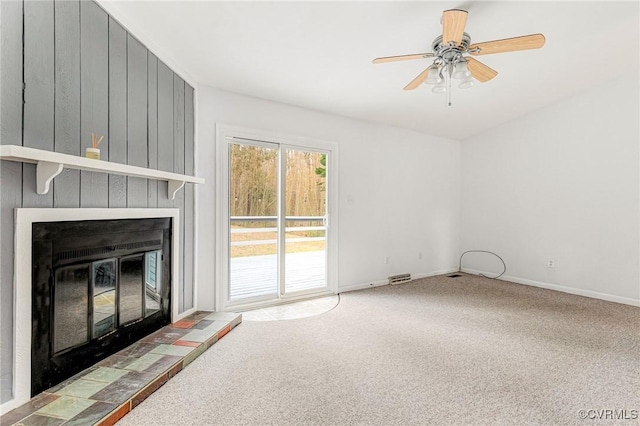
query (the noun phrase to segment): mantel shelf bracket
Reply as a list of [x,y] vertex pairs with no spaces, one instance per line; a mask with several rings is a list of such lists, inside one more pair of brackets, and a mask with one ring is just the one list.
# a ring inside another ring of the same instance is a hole
[[185,181],[172,180],[168,180],[168,198],[172,200],[175,200],[176,193],[185,185]]
[[56,163],[44,161],[37,161],[37,168],[36,172],[37,176],[37,193],[41,195],[49,193],[50,185],[51,181],[63,171],[64,165],[61,163]]

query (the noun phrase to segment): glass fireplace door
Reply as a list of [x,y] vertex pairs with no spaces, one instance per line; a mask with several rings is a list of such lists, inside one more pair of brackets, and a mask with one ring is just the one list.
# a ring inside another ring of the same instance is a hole
[[87,303],[89,299],[89,274],[90,264],[80,264],[56,269],[53,303],[54,307],[52,344],[54,353],[58,353],[87,343],[90,339],[88,326],[89,314],[89,307]]
[[86,344],[92,340],[100,338],[114,331],[119,327],[148,317],[159,311],[162,303],[162,270],[161,265],[162,251],[154,251],[118,258],[114,258],[58,268],[55,273],[54,289],[53,352],[57,353]]
[[117,284],[116,259],[110,259],[104,261],[94,262],[92,267],[93,290],[92,295],[93,304],[92,327],[93,338],[98,338],[116,329],[116,286]]
[[172,218],[167,218],[130,219],[52,222],[34,222],[32,232],[32,262],[31,395],[35,395],[61,382],[164,326],[171,321],[171,240]]

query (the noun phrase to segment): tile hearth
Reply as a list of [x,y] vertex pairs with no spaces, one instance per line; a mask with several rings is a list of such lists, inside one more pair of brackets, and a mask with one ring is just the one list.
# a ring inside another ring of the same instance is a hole
[[129,412],[231,330],[242,322],[242,315],[237,313],[197,312],[184,319],[163,328],[104,360],[92,367],[34,397],[27,403],[3,415],[0,419],[0,425],[66,425],[112,425]]

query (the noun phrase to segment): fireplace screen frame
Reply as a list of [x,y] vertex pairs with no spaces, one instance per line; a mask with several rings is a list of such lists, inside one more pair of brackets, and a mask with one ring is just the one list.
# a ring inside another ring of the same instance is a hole
[[[13,369],[13,399],[2,404],[2,411],[10,410],[29,401],[31,397],[31,368],[32,266],[31,250],[32,238],[32,223],[37,222],[114,219],[170,217],[172,221],[171,262],[171,322],[179,321],[195,312],[196,300],[192,307],[181,311],[183,295],[179,290],[181,272],[179,263],[180,219],[179,208],[81,208],[15,208],[14,213],[15,224],[14,241],[14,280]],[[194,294],[197,294],[197,282],[193,282]]]
[[[171,218],[145,218],[136,219],[88,220],[32,223],[33,284],[31,397],[57,384],[142,338],[170,322],[171,230]],[[112,329],[98,336],[94,335],[96,265],[112,263],[110,270],[113,293],[110,298],[101,300],[113,305]],[[158,308],[146,316],[145,308],[146,284],[145,262],[147,255],[159,251],[167,254],[156,267],[162,280]]]

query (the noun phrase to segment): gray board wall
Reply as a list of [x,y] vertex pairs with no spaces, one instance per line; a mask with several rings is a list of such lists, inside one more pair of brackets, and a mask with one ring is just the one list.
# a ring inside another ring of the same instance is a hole
[[[1,80],[0,113],[0,144],[24,146],[82,156],[85,148],[91,146],[91,133],[105,136],[100,146],[102,160],[194,175],[194,89],[162,62],[95,2],[60,0],[28,1],[0,1]],[[167,199],[167,182],[73,170],[66,170],[53,180],[48,195],[36,194],[35,165],[0,160],[0,404],[12,399],[13,361],[13,241],[15,208],[158,208],[175,207],[180,209],[181,276],[179,285],[182,303],[180,312],[193,307],[194,186],[187,183],[174,200]]]

